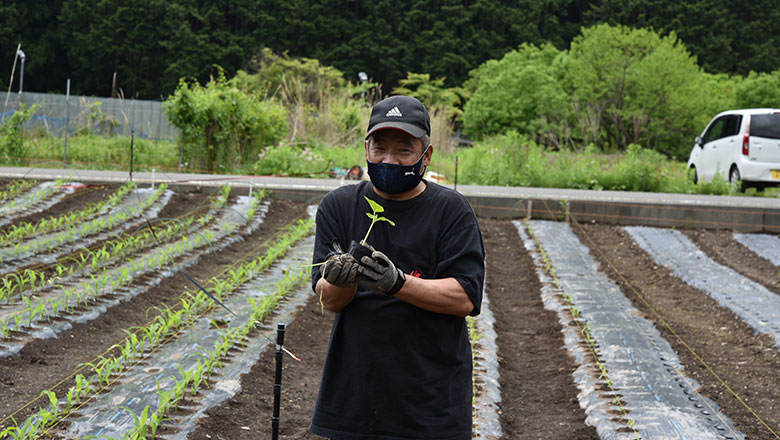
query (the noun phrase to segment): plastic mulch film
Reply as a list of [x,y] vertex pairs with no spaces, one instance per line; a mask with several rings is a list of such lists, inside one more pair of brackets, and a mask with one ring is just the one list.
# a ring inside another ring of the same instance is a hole
[[[54,337],[59,333],[72,328],[72,322],[83,323],[96,318],[105,312],[109,308],[129,300],[182,270],[197,263],[201,255],[207,252],[216,252],[240,239],[239,235],[229,233],[243,225],[242,234],[250,234],[261,224],[268,209],[269,202],[265,202],[259,206],[255,215],[248,223],[246,213],[251,206],[252,198],[245,196],[239,196],[231,207],[222,210],[215,223],[210,229],[214,231],[214,236],[210,242],[205,240],[196,246],[196,236],[202,235],[202,231],[197,231],[179,240],[187,244],[186,252],[181,259],[161,270],[149,268],[137,271],[133,278],[146,276],[145,281],[142,285],[135,285],[113,288],[99,296],[101,300],[98,304],[93,304],[85,311],[76,315],[63,315],[63,319],[35,322],[31,324],[24,334],[11,341],[4,341],[0,347],[0,358],[17,353],[31,340]],[[135,261],[157,258],[164,254],[172,255],[177,243],[169,243],[136,255]],[[127,262],[107,271],[111,280],[117,281],[134,263]],[[10,306],[0,311],[0,321],[20,310],[24,310],[25,304],[20,303],[15,306]],[[40,301],[59,300],[67,286],[62,287],[39,298]],[[26,321],[28,315],[24,315],[21,321]],[[78,286],[79,282],[69,284]]]
[[733,233],[733,238],[742,244],[758,255],[768,260],[776,266],[780,266],[780,237],[775,235],[763,234],[753,234]]
[[722,306],[728,308],[758,333],[767,333],[773,335],[776,347],[780,348],[780,297],[762,285],[745,277],[728,267],[719,264],[710,258],[683,234],[678,231],[666,229],[645,227],[625,227],[634,240],[660,264],[668,268],[679,278],[688,284],[707,293]]
[[57,203],[65,196],[74,192],[74,186],[80,185],[77,183],[71,183],[65,187],[58,187],[57,182],[49,181],[40,184],[11,200],[0,203],[0,228],[9,224],[22,215],[27,215],[45,210]]
[[[21,246],[23,250],[19,251],[17,245],[0,248],[0,272],[10,272],[30,264],[28,259],[39,254],[38,261],[47,264],[52,264],[60,257],[117,235],[117,227],[107,227],[103,230],[92,234],[84,233],[87,229],[84,224],[110,224],[109,214],[105,213],[87,221],[71,229],[38,235],[24,241]],[[110,216],[125,216],[129,217],[116,226],[121,230],[127,230],[143,224],[145,217],[152,218],[156,217],[158,213],[170,200],[174,193],[170,190],[166,191],[148,208],[143,212],[137,207],[152,197],[156,191],[149,189],[138,189],[133,197],[127,197],[119,204],[111,210]]]
[[[195,324],[184,329],[174,341],[164,345],[145,360],[143,364],[132,367],[125,375],[121,383],[105,393],[99,395],[79,411],[85,416],[72,419],[66,438],[83,438],[91,436],[98,438],[119,438],[136,426],[133,414],[140,415],[148,405],[150,414],[158,408],[158,390],[170,390],[181,377],[180,368],[189,371],[194,369],[202,351],[211,351],[225,329],[213,326],[214,322],[227,323],[227,328],[234,329],[247,321],[252,309],[247,297],[262,298],[273,292],[276,283],[283,279],[286,271],[310,263],[314,238],[310,236],[292,249],[285,258],[268,271],[243,286],[223,301],[237,316],[232,315],[222,308],[217,308],[207,315],[199,318]],[[196,426],[195,421],[204,415],[207,410],[222,403],[240,391],[240,376],[248,372],[268,346],[275,346],[275,326],[268,325],[261,329],[261,336],[254,337],[221,368],[217,370],[219,375],[217,383],[192,399],[188,406],[182,407],[184,415],[175,415],[163,424],[181,429],[167,438],[184,439]],[[307,277],[304,286],[281,304],[274,319],[279,322],[288,322],[312,294]],[[274,376],[268,376],[269,390],[273,388]]]
[[476,386],[482,390],[476,396],[474,406],[474,439],[501,439],[502,433],[498,412],[501,397],[499,383],[499,365],[497,356],[496,333],[494,328],[495,320],[490,308],[487,294],[483,290],[483,298],[480,315],[475,318],[475,330],[480,334],[480,338],[472,348],[476,359],[473,376]]
[[[556,311],[564,331],[564,344],[579,365],[573,375],[580,392],[578,397],[586,415],[586,423],[595,427],[601,439],[694,439],[744,439],[715,403],[697,393],[698,383],[685,375],[677,354],[649,320],[645,319],[608,277],[597,270],[597,264],[567,224],[544,221],[531,221],[530,227],[550,260],[544,261],[519,221],[515,223],[527,249],[534,258],[543,287],[543,300],[546,308]],[[562,291],[571,296],[571,305],[580,313],[580,325],[573,321],[569,310],[552,280],[545,272],[547,262],[553,267]],[[599,378],[601,371],[583,338],[580,327],[586,325],[598,351],[599,362],[606,367],[607,378]],[[619,394],[623,409],[616,405],[615,396]],[[633,428],[629,426],[628,419],[634,422]],[[610,381],[611,387],[607,386],[606,379]]]

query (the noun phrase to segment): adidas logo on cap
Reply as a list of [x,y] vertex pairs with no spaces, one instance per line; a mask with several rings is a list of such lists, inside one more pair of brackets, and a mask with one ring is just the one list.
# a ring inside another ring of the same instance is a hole
[[401,117],[403,116],[401,112],[398,108],[397,106],[395,107],[394,107],[386,113],[386,117]]

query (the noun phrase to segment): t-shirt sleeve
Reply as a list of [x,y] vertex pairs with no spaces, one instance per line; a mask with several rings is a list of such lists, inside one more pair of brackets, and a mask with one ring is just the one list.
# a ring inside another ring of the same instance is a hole
[[451,277],[456,279],[461,285],[471,300],[474,307],[470,315],[475,316],[480,314],[485,270],[485,253],[481,233],[475,216],[468,205],[457,217],[457,221],[446,230],[440,238],[439,249],[440,257],[436,272],[442,277]]
[[[333,250],[332,243],[333,239],[338,237],[339,233],[336,218],[337,216],[335,212],[338,207],[331,194],[324,198],[318,207],[315,219],[316,227],[315,240],[312,261],[313,266],[311,274],[312,280],[312,289],[316,292],[316,285],[321,277],[321,265],[316,265],[326,260],[329,253]],[[342,247],[345,244],[341,243]]]

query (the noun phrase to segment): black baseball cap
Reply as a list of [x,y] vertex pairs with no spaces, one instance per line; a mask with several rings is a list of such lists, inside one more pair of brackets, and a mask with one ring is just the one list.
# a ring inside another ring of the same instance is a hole
[[416,138],[419,138],[426,134],[430,135],[431,131],[430,126],[430,117],[424,105],[417,99],[413,97],[401,95],[396,95],[384,99],[375,104],[371,114],[366,137],[367,138],[379,130],[390,128],[401,130]]

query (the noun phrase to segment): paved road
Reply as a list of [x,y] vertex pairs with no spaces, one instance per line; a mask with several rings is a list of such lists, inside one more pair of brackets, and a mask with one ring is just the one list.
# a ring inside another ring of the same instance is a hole
[[[567,212],[581,221],[595,220],[623,224],[643,224],[672,226],[723,227],[751,232],[756,231],[780,233],[780,198],[698,195],[540,188],[458,185],[457,190],[468,197],[478,214],[493,217],[523,217],[529,214],[536,218],[565,217]],[[221,175],[151,172],[137,172],[132,175],[134,181],[147,184],[164,182],[174,186],[216,187],[228,184],[238,189],[265,188],[274,191],[277,197],[301,200],[315,200],[332,189],[355,181],[335,179],[318,179],[260,176]],[[94,182],[123,182],[130,179],[129,172],[0,167],[0,177],[53,179],[70,176],[85,183]]]

